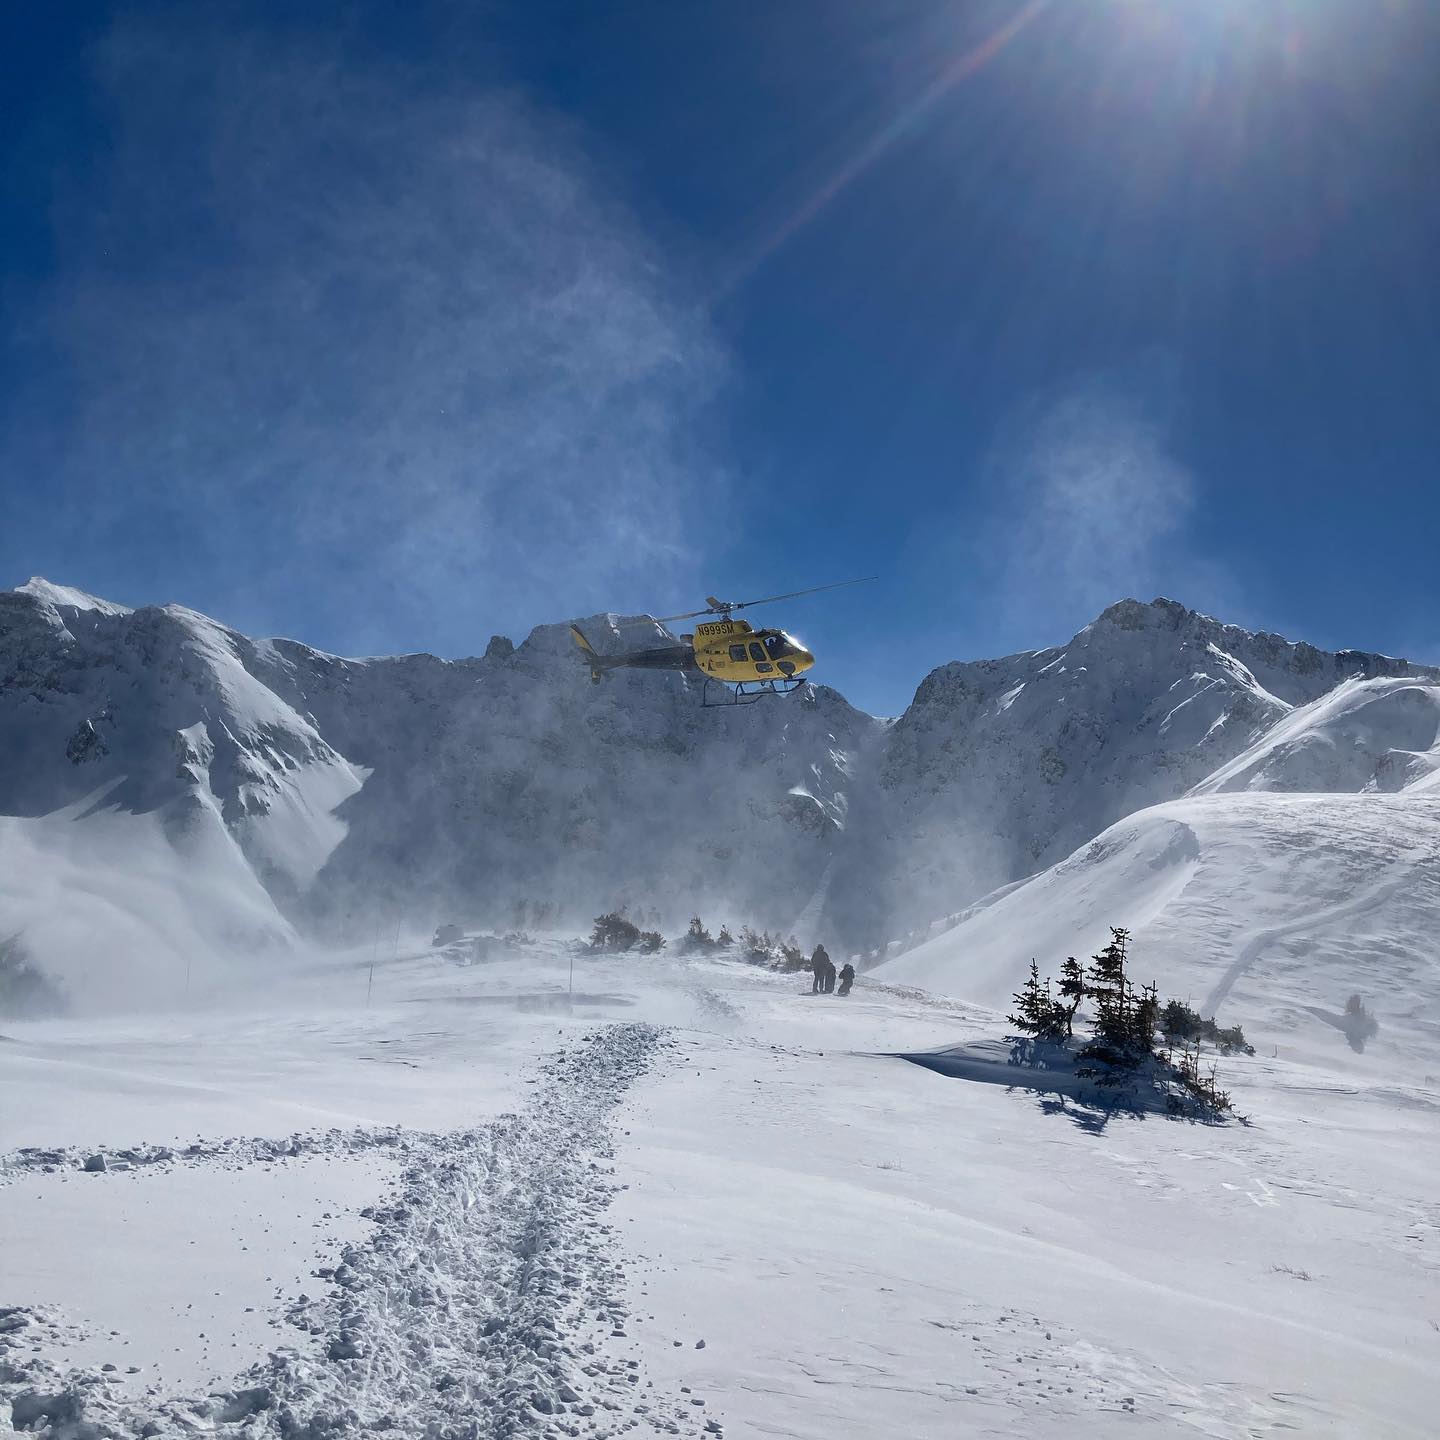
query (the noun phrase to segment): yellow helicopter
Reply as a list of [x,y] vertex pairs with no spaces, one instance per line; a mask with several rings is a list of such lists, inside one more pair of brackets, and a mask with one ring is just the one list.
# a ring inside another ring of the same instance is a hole
[[716,620],[698,624],[692,634],[679,635],[680,643],[611,655],[598,654],[578,626],[571,625],[571,633],[590,669],[592,683],[598,684],[606,672],[619,668],[678,670],[703,678],[702,707],[752,703],[769,695],[789,694],[806,683],[800,676],[815,664],[815,655],[780,628],[754,629],[746,620],[733,618],[735,611],[869,581],[879,577],[865,577],[744,602],[726,602],[709,595],[706,609],[658,618],[659,623],[717,616]]

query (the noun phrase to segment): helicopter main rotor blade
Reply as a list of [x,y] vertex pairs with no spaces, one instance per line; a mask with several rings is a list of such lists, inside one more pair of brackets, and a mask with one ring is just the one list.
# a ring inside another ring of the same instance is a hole
[[726,608],[737,610],[820,592],[878,580],[879,576],[870,576],[813,587],[745,602],[739,602]]
[[745,602],[726,603],[712,597],[706,597],[712,602],[706,609],[663,617],[653,617],[660,623],[691,619],[707,615],[727,615],[734,611],[829,590],[877,580],[879,576],[870,576],[813,587]]
[[707,609],[662,617],[652,617],[659,623],[697,618],[705,615],[721,613],[711,607]]

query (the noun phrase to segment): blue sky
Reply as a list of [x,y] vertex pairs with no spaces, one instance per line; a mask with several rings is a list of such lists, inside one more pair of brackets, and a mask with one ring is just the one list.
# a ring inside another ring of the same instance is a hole
[[0,132],[0,584],[38,573],[134,604],[178,599],[254,633],[283,633],[344,653],[478,651],[490,635],[597,609],[673,611],[710,592],[742,597],[876,572],[879,582],[767,611],[820,653],[819,675],[868,709],[894,714],[934,664],[1058,642],[1119,596],[1166,594],[1234,621],[1328,644],[1440,657],[1440,7],[1423,0],[1050,0],[561,4],[35,5],[10,18],[0,65],[7,123]]

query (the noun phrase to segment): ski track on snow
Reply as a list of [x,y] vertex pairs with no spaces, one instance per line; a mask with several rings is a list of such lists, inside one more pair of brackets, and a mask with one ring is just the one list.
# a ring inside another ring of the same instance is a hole
[[[544,1068],[527,1106],[478,1128],[436,1136],[404,1132],[405,1169],[394,1200],[363,1212],[376,1226],[369,1242],[344,1247],[338,1265],[316,1272],[333,1287],[321,1298],[298,1297],[286,1316],[314,1342],[277,1351],[222,1392],[200,1397],[128,1400],[108,1394],[104,1376],[85,1370],[62,1374],[49,1362],[20,1355],[60,1322],[50,1316],[17,1311],[0,1330],[0,1399],[12,1406],[12,1422],[64,1440],[125,1439],[199,1430],[236,1440],[315,1440],[367,1432],[426,1436],[428,1440],[557,1440],[566,1436],[605,1437],[641,1427],[676,1436],[704,1433],[691,1408],[644,1385],[638,1362],[614,1355],[614,1342],[625,1337],[624,1277],[613,1228],[600,1219],[614,1192],[610,1116],[629,1088],[673,1042],[650,1024],[613,1025],[553,1057]],[[18,1160],[22,1168],[68,1163],[67,1152],[34,1152]],[[706,1420],[704,1432],[720,1434],[719,1422]]]
[[1227,999],[1234,985],[1249,969],[1270,943],[1283,937],[1302,933],[1338,919],[1352,918],[1378,908],[1404,887],[1409,873],[1398,878],[1386,880],[1371,887],[1359,895],[1334,906],[1309,912],[1291,921],[1256,931],[1245,942],[1234,960],[1205,1000],[1202,1011],[1212,1016],[1217,1014],[1219,1006]]

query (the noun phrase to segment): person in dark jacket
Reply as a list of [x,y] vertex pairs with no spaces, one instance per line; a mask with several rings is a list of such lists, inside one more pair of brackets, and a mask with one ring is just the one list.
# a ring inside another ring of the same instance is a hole
[[822,944],[817,944],[812,955],[811,966],[814,979],[812,990],[812,994],[824,993],[827,969],[832,969],[828,955]]
[[835,989],[837,972],[833,963],[827,956],[825,976],[823,990],[825,994],[833,994]]
[[848,961],[839,973],[839,982],[838,995],[845,996],[849,994],[855,978],[855,969]]

